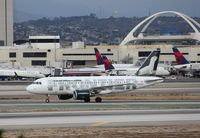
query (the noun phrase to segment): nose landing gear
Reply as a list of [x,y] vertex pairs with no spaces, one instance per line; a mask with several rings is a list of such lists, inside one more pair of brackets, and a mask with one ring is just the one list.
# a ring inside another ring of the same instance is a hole
[[97,103],[101,103],[102,102],[102,98],[100,97],[96,97],[95,102]]
[[50,102],[49,95],[46,95],[46,97],[45,102],[48,103]]

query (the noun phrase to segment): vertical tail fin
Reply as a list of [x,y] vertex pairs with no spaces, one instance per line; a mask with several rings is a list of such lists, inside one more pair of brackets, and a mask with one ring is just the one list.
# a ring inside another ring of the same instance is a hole
[[177,64],[189,64],[189,60],[188,62],[185,57],[183,55],[178,49],[179,48],[173,47],[172,49],[175,57],[176,59]]
[[147,58],[142,65],[138,70],[136,73],[136,75],[155,75],[157,68],[159,62],[160,50],[154,50],[156,51],[152,51],[151,53]]
[[105,70],[110,70],[114,69],[114,67],[110,61],[108,60],[106,56],[102,56],[103,58],[104,66]]
[[104,64],[103,59],[101,54],[97,48],[94,48],[95,53],[96,57],[97,65],[103,65]]
[[143,64],[146,59],[145,57],[141,57],[143,58],[139,58],[135,61],[134,65],[135,67],[139,67]]

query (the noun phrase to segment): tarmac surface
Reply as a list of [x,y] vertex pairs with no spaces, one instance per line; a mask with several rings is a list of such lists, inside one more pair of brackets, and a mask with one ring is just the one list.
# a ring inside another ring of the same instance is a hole
[[52,103],[43,103],[42,101],[38,102],[36,101],[32,101],[20,102],[14,101],[3,103],[0,104],[1,113],[24,112],[40,112],[44,111],[48,112],[57,111],[96,111],[101,110],[105,111],[114,110],[144,110],[165,109],[200,109],[200,101],[187,101],[189,100],[183,101],[178,100],[160,101],[138,101],[132,100],[134,101],[118,100],[113,101],[108,100],[110,101],[106,101],[103,103],[94,103],[96,102],[91,103],[75,102],[77,101],[62,102],[56,101]]
[[66,127],[88,127],[95,126],[112,127],[135,126],[140,126],[165,125],[188,124],[200,124],[200,109],[168,109],[166,110],[127,110],[115,111],[117,110],[109,111],[81,111],[59,112],[48,112],[26,113],[0,113],[0,128],[7,129],[18,129],[39,128],[43,128]]

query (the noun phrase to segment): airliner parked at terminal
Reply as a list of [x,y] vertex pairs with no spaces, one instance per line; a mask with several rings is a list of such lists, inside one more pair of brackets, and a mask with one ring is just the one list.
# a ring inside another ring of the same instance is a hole
[[77,69],[63,69],[63,75],[66,76],[97,76],[106,75],[106,73],[104,69],[105,68],[79,68]]
[[[159,83],[163,81],[163,79],[158,77],[154,77],[132,76],[91,76],[89,77],[52,77],[42,78],[35,81],[30,85],[27,87],[27,91],[34,94],[45,95],[47,96],[46,102],[49,102],[49,95],[57,95],[60,100],[65,100],[69,99],[73,97],[76,100],[83,100],[86,102],[90,102],[90,97],[92,97],[96,96],[95,102],[101,102],[102,100],[100,96],[101,95],[117,93],[130,91],[136,89],[145,87]],[[151,73],[152,72],[157,68],[159,51],[156,51],[150,60],[150,62],[142,67],[137,71],[142,73],[148,69]]]
[[45,76],[45,75],[40,73],[39,71],[27,70],[11,69],[4,69],[6,68],[2,69],[4,68],[0,69],[0,78],[3,80],[7,78],[8,79],[17,78],[15,79],[30,78],[44,78]]
[[173,47],[172,49],[174,53],[174,55],[176,59],[177,65],[172,66],[172,69],[176,69],[174,70],[184,73],[182,74],[188,73],[192,73],[193,75],[196,74],[198,76],[200,69],[200,63],[190,63],[183,55],[178,49],[179,48]]
[[179,48],[174,47],[172,48],[176,61],[177,65],[174,65],[173,68],[177,69],[175,70],[185,71],[189,71],[191,68],[191,64],[189,62],[178,49]]

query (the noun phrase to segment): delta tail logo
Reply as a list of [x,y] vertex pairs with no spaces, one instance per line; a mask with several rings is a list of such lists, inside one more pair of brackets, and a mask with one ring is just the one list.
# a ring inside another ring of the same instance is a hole
[[106,56],[103,56],[103,58],[105,70],[110,70],[114,69],[114,67],[110,61],[108,60]]
[[185,58],[181,52],[175,47],[173,49],[172,47],[174,54],[174,55],[176,59],[177,64],[189,64],[189,63]]
[[103,59],[100,52],[99,52],[97,48],[94,48],[95,53],[97,61],[97,65],[103,65],[104,64]]

